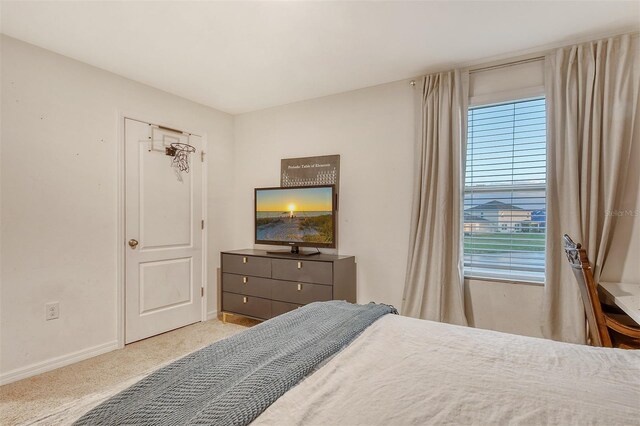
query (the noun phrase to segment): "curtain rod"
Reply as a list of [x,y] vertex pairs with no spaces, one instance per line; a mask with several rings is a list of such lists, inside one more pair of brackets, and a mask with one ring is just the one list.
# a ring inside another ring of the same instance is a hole
[[[636,27],[632,28],[615,30],[614,32],[608,32],[597,36],[593,35],[592,36],[579,38],[570,42],[552,43],[545,46],[533,49],[529,49],[520,52],[520,57],[527,55],[535,55],[535,57],[530,57],[525,59],[512,61],[505,63],[498,63],[496,64],[497,60],[485,62],[489,63],[493,62],[495,65],[490,65],[475,67],[467,65],[470,74],[487,70],[509,66],[527,62],[531,62],[544,59],[546,53],[550,52],[556,49],[585,43],[589,43],[614,37],[618,37],[627,34],[633,37],[639,37],[640,33]],[[410,86],[416,86],[416,80],[423,78],[424,75],[414,77],[410,82]],[[459,64],[456,68],[465,68],[463,64]],[[427,73],[431,75],[434,71]],[[442,72],[447,70],[439,70]]]
[[[473,74],[481,72],[513,66],[518,65],[540,61],[545,59],[545,56],[537,56],[529,58],[502,63],[491,65],[484,66],[476,68],[469,69],[469,74]],[[412,79],[409,84],[414,88],[416,84],[416,80]]]
[[539,61],[544,60],[545,56],[538,56],[534,57],[505,63],[498,64],[481,67],[469,69],[469,74],[503,68],[522,64],[535,62]]

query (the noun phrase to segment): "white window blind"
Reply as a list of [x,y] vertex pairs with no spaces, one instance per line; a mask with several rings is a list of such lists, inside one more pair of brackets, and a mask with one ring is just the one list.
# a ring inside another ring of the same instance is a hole
[[543,282],[545,269],[546,206],[546,123],[545,102],[544,98],[471,108],[468,113],[468,135],[465,174],[464,209],[463,231],[464,235],[464,269],[466,277],[491,278]]

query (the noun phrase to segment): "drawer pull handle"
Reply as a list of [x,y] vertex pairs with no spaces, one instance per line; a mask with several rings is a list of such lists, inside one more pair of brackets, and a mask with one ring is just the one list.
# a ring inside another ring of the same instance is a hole
[[300,269],[302,268],[302,262],[300,261],[298,262],[297,263],[297,268]]
[[302,284],[298,283],[297,286],[297,290],[300,291],[302,290]]
[[243,257],[243,262],[245,265],[248,261],[248,258],[247,257]]
[[243,303],[245,303],[246,304],[248,300],[249,299],[245,296],[244,298],[243,296]]
[[243,283],[245,283],[245,285],[248,281],[248,277],[244,276],[243,279]]

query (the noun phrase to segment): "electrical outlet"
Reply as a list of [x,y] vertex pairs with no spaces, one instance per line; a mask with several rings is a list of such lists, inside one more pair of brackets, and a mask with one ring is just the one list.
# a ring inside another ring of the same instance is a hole
[[59,302],[53,302],[45,304],[46,314],[45,316],[46,320],[51,320],[58,319],[59,317]]

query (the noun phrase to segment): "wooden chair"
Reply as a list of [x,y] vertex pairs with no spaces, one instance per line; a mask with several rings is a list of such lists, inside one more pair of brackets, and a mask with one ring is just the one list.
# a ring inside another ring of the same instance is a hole
[[580,243],[576,243],[565,233],[564,238],[565,252],[578,283],[579,288],[586,313],[592,346],[613,347],[628,349],[640,349],[640,328],[626,315],[613,312],[601,304],[598,294],[597,285],[594,280],[592,270],[585,250]]

